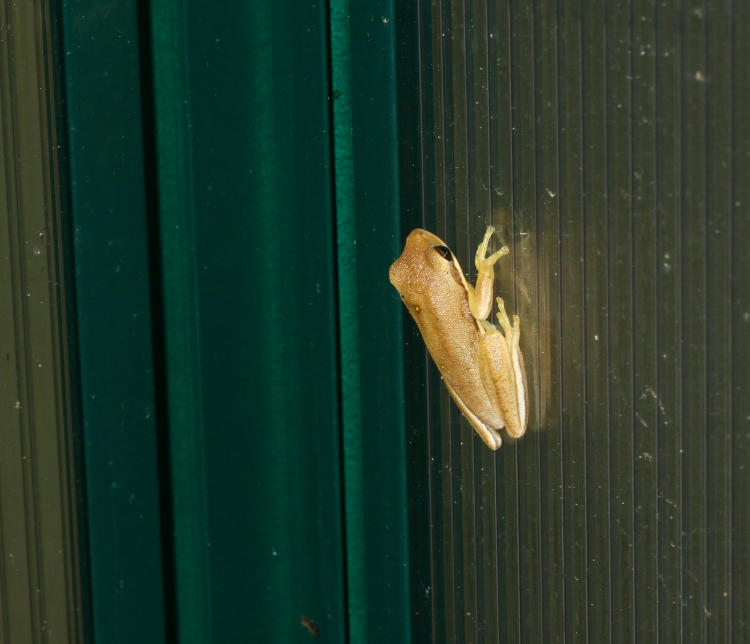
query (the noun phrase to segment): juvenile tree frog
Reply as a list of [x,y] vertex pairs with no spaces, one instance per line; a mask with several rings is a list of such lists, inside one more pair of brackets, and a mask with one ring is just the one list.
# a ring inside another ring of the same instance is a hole
[[510,436],[517,438],[525,434],[528,418],[528,398],[523,358],[519,347],[520,327],[519,317],[515,314],[511,325],[502,298],[497,297],[498,309],[497,317],[502,333],[486,319],[491,314],[494,279],[494,266],[498,259],[510,252],[506,246],[487,257],[487,248],[495,228],[489,226],[476,252],[475,263],[478,273],[475,287],[468,283],[459,263],[444,241],[426,230],[416,229],[408,235],[402,254],[390,267],[389,277],[418,326],[428,350],[439,369],[449,392],[461,411],[485,443],[494,451],[502,445],[500,430],[504,426]]

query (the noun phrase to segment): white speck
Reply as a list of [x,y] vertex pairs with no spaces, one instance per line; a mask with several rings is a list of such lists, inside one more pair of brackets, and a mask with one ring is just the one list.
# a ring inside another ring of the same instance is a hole
[[382,20],[383,24],[388,24],[389,21],[387,17],[383,17]]
[[21,403],[21,401],[17,400],[15,403],[14,407],[16,410],[20,410],[22,406]]
[[546,191],[549,196],[549,197],[553,198],[556,197],[556,192],[553,191],[549,188],[547,188]]
[[696,81],[701,82],[705,82],[706,78],[702,72],[703,71],[697,70],[694,77]]
[[33,254],[36,256],[40,256],[41,254],[41,249],[38,247],[34,247],[33,250]]
[[599,341],[600,338],[599,335],[595,334],[594,336],[594,340],[597,341]]

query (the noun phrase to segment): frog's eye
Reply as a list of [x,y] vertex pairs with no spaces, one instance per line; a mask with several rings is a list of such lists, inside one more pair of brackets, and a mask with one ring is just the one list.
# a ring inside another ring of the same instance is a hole
[[441,245],[432,247],[446,260],[451,261],[452,257],[451,252],[449,248]]

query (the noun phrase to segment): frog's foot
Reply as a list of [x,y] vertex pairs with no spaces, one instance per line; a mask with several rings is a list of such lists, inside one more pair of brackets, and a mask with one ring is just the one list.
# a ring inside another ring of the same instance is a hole
[[[498,307],[497,318],[507,340],[510,341],[512,336],[513,330],[511,323],[506,311],[503,298],[497,296],[496,300]],[[514,316],[514,323],[518,323],[518,316]]]
[[497,317],[500,325],[503,330],[504,335],[508,343],[512,346],[518,347],[520,337],[520,319],[518,315],[513,315],[511,324],[504,305],[504,300],[498,296],[496,299],[498,307]]
[[511,346],[512,350],[518,351],[520,342],[520,319],[518,315],[513,315],[513,329],[512,327],[513,334],[511,340]]
[[488,226],[483,239],[476,250],[475,263],[478,273],[481,274],[491,272],[495,263],[503,256],[509,253],[509,248],[504,246],[488,257],[486,255],[490,239],[495,230],[493,226]]

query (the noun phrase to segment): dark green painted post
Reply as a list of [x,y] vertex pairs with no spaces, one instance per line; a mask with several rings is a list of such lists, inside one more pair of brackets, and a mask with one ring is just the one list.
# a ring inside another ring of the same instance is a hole
[[[391,2],[352,7],[289,3],[231,3],[220,8],[209,2],[154,0],[146,11],[128,2],[111,11],[96,1],[64,4],[67,127],[70,149],[83,419],[85,426],[94,632],[103,642],[178,638],[180,642],[239,641],[306,641],[315,630],[324,641],[373,641],[408,641],[410,620],[400,309],[385,276],[401,244],[398,185],[394,14]],[[168,436],[169,456],[157,465],[157,426]],[[346,538],[341,510],[346,488]]]
[[351,642],[410,642],[410,611],[406,485],[406,446],[403,397],[403,349],[400,302],[387,278],[388,267],[400,251],[400,228],[396,54],[396,24],[393,1],[361,3],[337,0],[331,1],[331,59],[332,63],[336,207],[338,243],[338,272],[347,554],[350,630]]
[[320,641],[344,643],[346,630],[341,505],[340,441],[334,264],[333,196],[331,183],[326,4],[228,2],[155,0],[151,5],[153,77],[167,396],[173,507],[178,641],[183,642],[306,642],[318,628]]
[[165,633],[155,407],[146,204],[138,18],[135,1],[113,3],[94,0],[75,0],[62,6],[66,115],[74,253],[82,419],[85,450],[86,504],[88,512],[93,633],[97,643],[164,642]]

